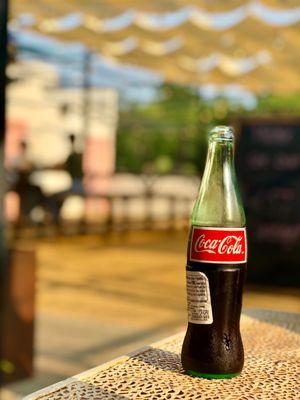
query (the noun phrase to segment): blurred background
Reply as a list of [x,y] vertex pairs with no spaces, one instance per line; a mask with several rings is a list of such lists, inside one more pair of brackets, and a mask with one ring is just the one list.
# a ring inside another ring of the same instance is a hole
[[[247,214],[250,251],[248,280],[244,301],[245,312],[257,308],[300,313],[299,293],[300,275],[300,79],[300,8],[297,0],[226,1],[186,0],[167,0],[144,2],[133,0],[68,0],[10,0],[6,23],[6,0],[1,3],[1,67],[4,71],[4,47],[8,48],[6,78],[1,79],[1,96],[6,85],[6,101],[1,109],[2,119],[6,105],[6,131],[1,133],[2,156],[1,175],[5,175],[6,185],[1,181],[5,217],[1,224],[2,271],[1,346],[2,399],[15,399],[183,329],[186,321],[185,288],[185,255],[189,218],[198,189],[205,162],[208,130],[215,125],[231,124],[237,129],[236,164]],[[4,40],[7,26],[7,46]]]

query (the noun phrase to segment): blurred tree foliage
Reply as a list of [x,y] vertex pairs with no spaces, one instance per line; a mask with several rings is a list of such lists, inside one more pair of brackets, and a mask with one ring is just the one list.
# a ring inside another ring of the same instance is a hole
[[298,116],[299,118],[300,112],[300,97],[298,92],[293,94],[285,95],[286,96],[272,95],[264,96],[259,98],[257,108],[254,112],[260,115],[272,115],[276,116],[280,115],[287,116]]
[[211,105],[201,99],[195,89],[167,84],[161,88],[159,99],[155,102],[141,106],[136,105],[121,111],[117,145],[117,167],[119,171],[129,171],[135,173],[169,173],[194,174],[202,170],[205,161],[207,142],[207,131],[213,123],[222,124],[227,115],[227,103],[220,100],[214,110]]
[[144,105],[132,105],[128,108],[123,107],[121,111],[117,143],[117,170],[135,173],[164,174],[168,173],[189,174],[198,174],[202,172],[205,163],[207,146],[207,133],[212,126],[227,124],[231,119],[241,115],[263,115],[281,112],[285,114],[296,113],[300,111],[300,100],[295,98],[285,99],[281,97],[266,96],[258,101],[258,107],[250,112],[245,110],[240,106],[229,104],[226,99],[220,98],[209,102],[202,99],[194,88],[167,84],[162,87],[157,101]]

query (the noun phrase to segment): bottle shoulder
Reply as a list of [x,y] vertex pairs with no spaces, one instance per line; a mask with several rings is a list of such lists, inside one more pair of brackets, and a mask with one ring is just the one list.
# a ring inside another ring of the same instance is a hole
[[197,199],[194,207],[190,221],[191,225],[206,227],[231,227],[242,228],[246,226],[246,219],[243,207],[241,203],[238,198],[232,197],[229,199],[224,198],[221,196],[214,197],[213,195],[211,199],[203,199],[201,202],[201,199]]

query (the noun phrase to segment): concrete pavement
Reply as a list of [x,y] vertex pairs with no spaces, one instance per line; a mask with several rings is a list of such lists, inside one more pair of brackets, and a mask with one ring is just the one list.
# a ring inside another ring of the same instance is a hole
[[[32,378],[6,387],[5,399],[16,399],[24,395],[72,375],[177,332],[185,326],[186,320],[185,297],[185,262],[186,232],[135,232],[137,233],[118,234],[102,237],[97,236],[73,237],[39,241],[35,243],[38,257],[36,345],[35,369],[37,374]],[[295,312],[299,312],[298,290],[292,289],[252,287],[246,290],[244,301],[244,308],[265,308]]]

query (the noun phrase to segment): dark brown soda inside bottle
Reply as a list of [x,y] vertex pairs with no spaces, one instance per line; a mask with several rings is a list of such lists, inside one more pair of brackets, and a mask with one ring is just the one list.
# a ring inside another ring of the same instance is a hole
[[[229,265],[221,265],[214,266],[203,264],[200,270],[208,277],[211,296],[211,302],[214,320],[212,324],[202,325],[198,324],[188,323],[188,327],[182,350],[182,362],[183,368],[191,374],[203,376],[208,373],[207,377],[216,378],[231,377],[226,375],[230,375],[234,376],[242,370],[244,362],[244,354],[239,325],[242,303],[242,289],[245,276],[245,266]],[[190,270],[199,270],[192,262],[186,268]]]
[[185,371],[190,375],[213,379],[231,378],[239,374],[242,370],[244,362],[244,353],[240,329],[240,319],[242,304],[242,295],[246,272],[247,247],[245,228],[245,218],[236,182],[233,160],[233,133],[231,129],[226,127],[217,127],[210,134],[208,157],[199,195],[194,208],[191,220],[191,228],[188,249],[187,270],[187,286],[189,319],[188,326],[182,349],[182,364]]

